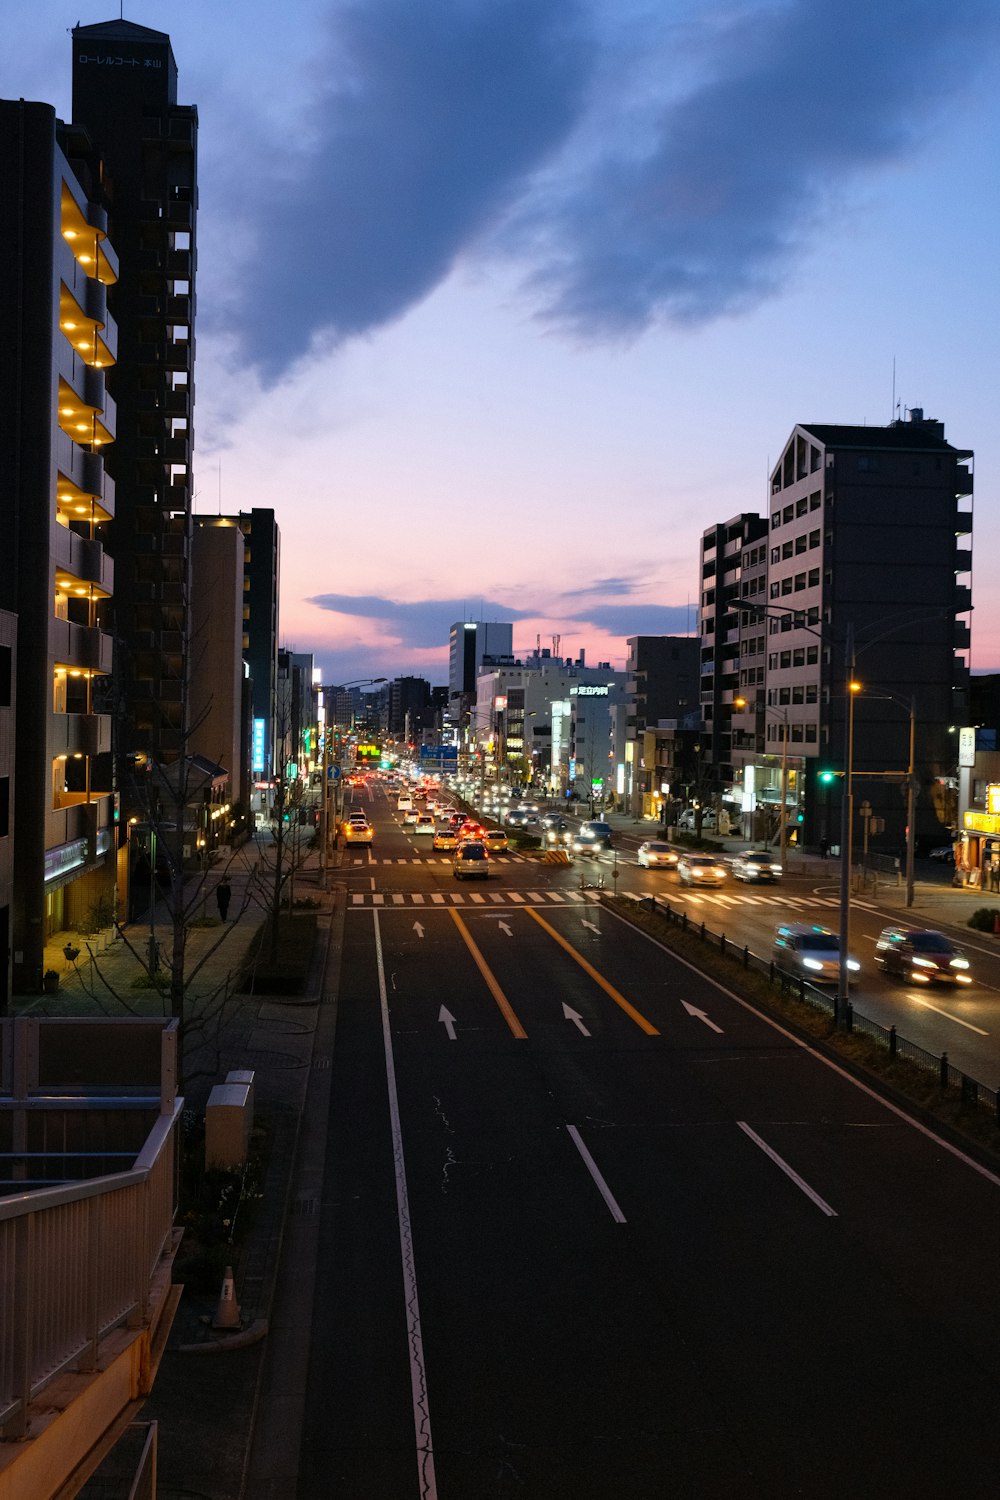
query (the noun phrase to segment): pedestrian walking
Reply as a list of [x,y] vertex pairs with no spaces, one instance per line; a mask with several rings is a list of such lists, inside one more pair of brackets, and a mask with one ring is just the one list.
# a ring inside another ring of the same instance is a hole
[[228,875],[223,875],[216,887],[216,899],[221,920],[226,921],[232,893],[231,887]]
[[819,840],[819,847],[820,857],[825,860],[828,856],[829,850],[829,840],[824,836]]
[[1000,893],[1000,858],[994,855],[991,861],[990,872],[990,890],[994,893]]

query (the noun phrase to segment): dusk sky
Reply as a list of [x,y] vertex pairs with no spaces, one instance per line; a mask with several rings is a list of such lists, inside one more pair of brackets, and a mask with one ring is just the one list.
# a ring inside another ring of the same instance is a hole
[[[542,645],[624,666],[625,636],[695,628],[700,534],[711,523],[767,507],[767,475],[796,421],[883,424],[913,406],[944,422],[947,439],[975,452],[973,671],[1000,670],[1000,388],[998,384],[1000,87],[1000,5],[994,0],[298,0],[288,3],[125,0],[124,19],[170,33],[180,73],[178,102],[199,107],[200,182],[195,485],[199,512],[273,506],[282,532],[281,641],[316,654],[325,681],[413,673],[447,681],[447,627],[458,618],[513,619],[516,650]],[[48,101],[70,118],[71,26],[115,19],[116,12],[42,0],[5,8],[0,95]]]

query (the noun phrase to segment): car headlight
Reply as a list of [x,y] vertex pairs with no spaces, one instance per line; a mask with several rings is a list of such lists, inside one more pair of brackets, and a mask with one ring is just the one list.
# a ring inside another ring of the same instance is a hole
[[757,867],[753,866],[744,866],[744,873],[750,878],[758,878],[759,874]]
[[923,968],[934,968],[938,966],[931,960],[918,956],[914,956],[911,960],[912,966]]
[[855,972],[859,972],[861,967],[859,961],[849,958],[847,961],[847,967],[849,971]]
[[950,967],[957,969],[967,970],[970,966],[968,960],[959,957],[955,957],[950,962]]
[[813,958],[805,957],[802,961],[803,967],[813,971],[822,971],[824,966],[822,962]]

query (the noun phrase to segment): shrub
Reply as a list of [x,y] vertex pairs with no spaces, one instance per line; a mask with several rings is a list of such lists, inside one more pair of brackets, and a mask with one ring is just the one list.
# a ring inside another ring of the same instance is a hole
[[1000,932],[1000,909],[985,907],[979,907],[966,922],[969,927],[981,932]]

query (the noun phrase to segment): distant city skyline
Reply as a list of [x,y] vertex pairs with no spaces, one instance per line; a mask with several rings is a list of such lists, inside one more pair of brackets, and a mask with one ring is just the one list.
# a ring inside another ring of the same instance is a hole
[[[977,453],[972,671],[1000,670],[1000,515],[992,500],[998,473],[995,161],[1000,147],[1000,12],[983,0],[790,0],[790,4],[553,0],[301,3],[289,25],[254,0],[232,13],[210,13],[193,0],[132,0],[124,19],[171,34],[183,99],[198,105],[200,125],[199,285],[195,481],[200,514],[273,506],[282,534],[281,639],[315,654],[326,681],[411,673],[447,681],[449,624],[464,616],[513,621],[516,653],[560,635],[562,654],[623,665],[627,635],[695,629],[700,533],[711,523],[767,507],[767,468],[797,422],[883,424],[914,406],[943,421],[948,441]],[[8,18],[2,95],[48,100],[70,118],[71,25],[109,19],[47,0]]]

